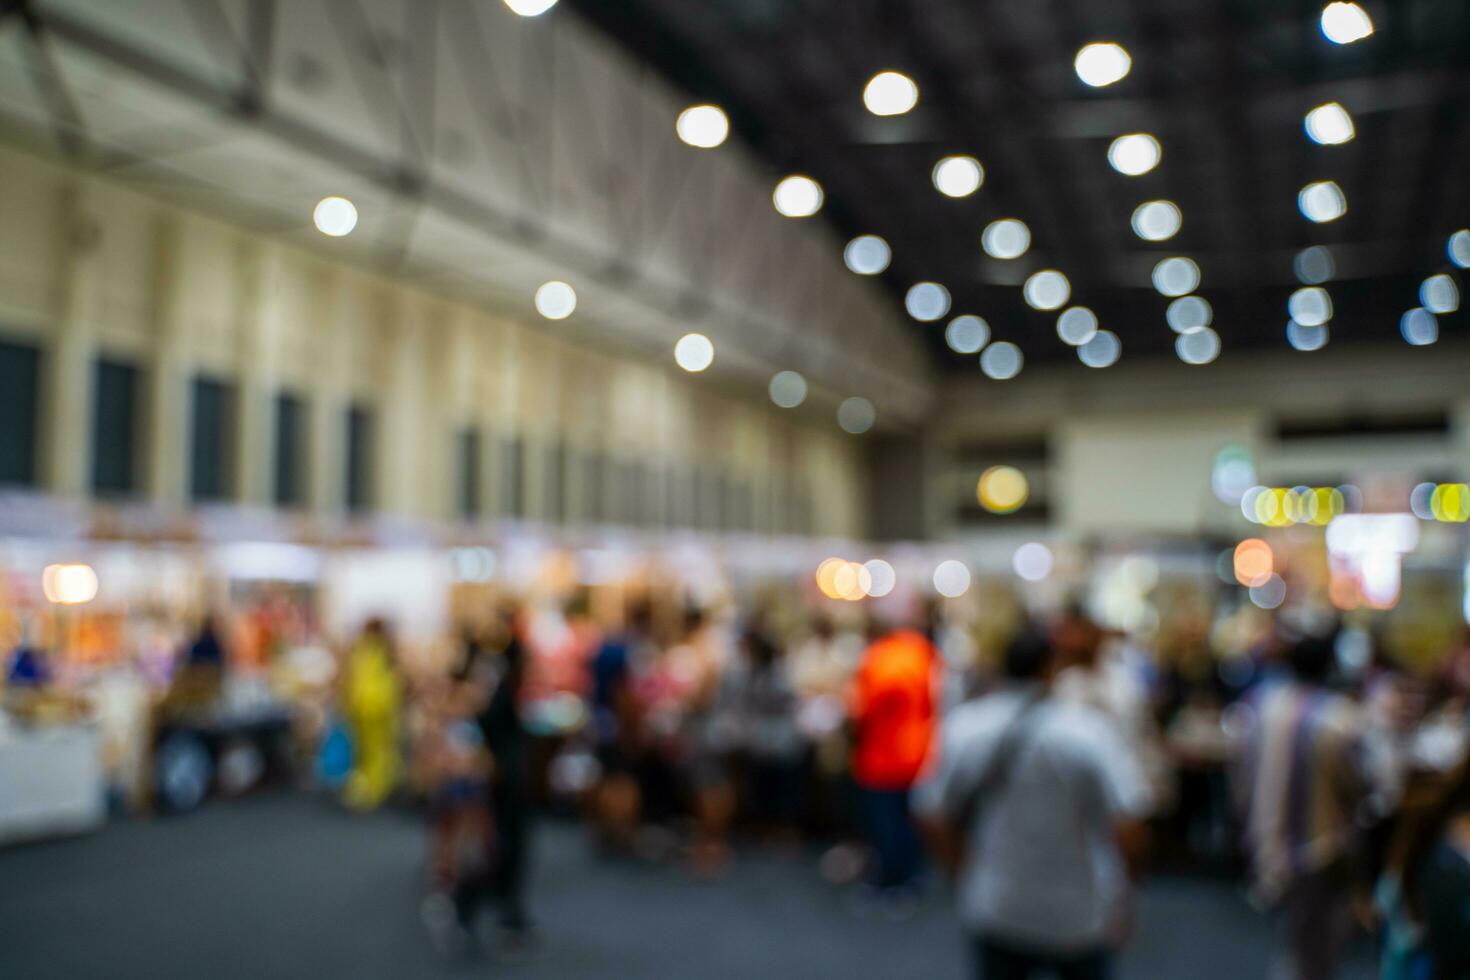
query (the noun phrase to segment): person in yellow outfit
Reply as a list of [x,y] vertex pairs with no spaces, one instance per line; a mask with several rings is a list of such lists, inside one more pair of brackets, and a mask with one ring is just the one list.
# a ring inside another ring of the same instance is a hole
[[366,623],[360,636],[348,653],[342,687],[342,707],[351,735],[353,750],[353,765],[344,790],[344,802],[353,809],[370,810],[382,804],[395,787],[400,769],[399,720],[401,689],[391,642],[384,621],[375,618]]

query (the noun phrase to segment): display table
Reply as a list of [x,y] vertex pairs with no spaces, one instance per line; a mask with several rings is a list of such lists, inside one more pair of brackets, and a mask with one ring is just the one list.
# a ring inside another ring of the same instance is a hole
[[77,724],[26,729],[13,723],[0,728],[0,844],[85,832],[100,827],[106,817],[100,736],[93,725]]

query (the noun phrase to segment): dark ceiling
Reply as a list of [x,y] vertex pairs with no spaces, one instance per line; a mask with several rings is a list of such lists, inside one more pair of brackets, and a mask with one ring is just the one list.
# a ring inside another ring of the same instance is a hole
[[[1463,0],[1365,0],[1377,33],[1353,45],[1335,46],[1320,33],[1321,0],[567,0],[573,7],[694,98],[724,105],[738,134],[776,174],[801,170],[821,180],[828,197],[822,216],[845,237],[872,231],[890,240],[895,256],[883,279],[898,302],[916,280],[942,281],[954,295],[953,312],[982,314],[999,338],[1015,340],[1030,360],[1076,359],[1054,332],[1054,316],[1027,308],[1017,287],[1029,272],[1052,265],[1072,278],[1074,303],[1090,306],[1122,338],[1124,355],[1172,353],[1174,336],[1163,320],[1168,301],[1151,289],[1149,272],[1160,257],[1185,254],[1197,260],[1225,348],[1266,347],[1297,358],[1284,339],[1295,252],[1312,244],[1330,245],[1335,260],[1333,344],[1398,341],[1400,314],[1415,304],[1420,280],[1446,268],[1445,238],[1470,222],[1470,4]],[[912,75],[922,91],[919,107],[904,117],[879,118],[866,113],[860,97],[867,78],[887,67]],[[1077,48],[1092,40],[1117,40],[1133,55],[1132,74],[1115,85],[1094,91],[1078,81],[1072,65]],[[1112,171],[1105,156],[1114,136],[1133,131],[1153,132],[1163,144],[1163,164],[1140,178]],[[953,152],[974,155],[987,169],[983,188],[967,200],[946,199],[930,183],[933,163]],[[1021,217],[1033,229],[1033,250],[1015,263],[988,260],[978,244],[985,224],[1002,216]],[[1174,200],[1184,212],[1183,230],[1169,243],[1144,243],[1129,228],[1134,207],[1155,197]],[[1342,146],[1315,146],[1302,131],[1305,111],[1329,100],[1342,103],[1354,117],[1358,138]],[[1334,223],[1314,226],[1296,210],[1299,188],[1322,178],[1337,181],[1347,194],[1349,214]],[[943,346],[942,325],[918,324],[947,366],[974,365]],[[1441,320],[1445,336],[1463,330],[1464,312]]]

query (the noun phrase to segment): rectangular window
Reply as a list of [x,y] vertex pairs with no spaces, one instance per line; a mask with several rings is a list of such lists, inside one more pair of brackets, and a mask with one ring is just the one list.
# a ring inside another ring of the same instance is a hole
[[301,397],[287,392],[280,392],[275,399],[274,438],[273,498],[276,505],[282,507],[299,507],[305,504],[305,482],[303,475],[305,464],[305,445],[304,430],[306,419],[305,406]]
[[544,486],[544,520],[553,523],[565,522],[567,508],[565,470],[567,453],[565,445],[560,442],[546,448],[545,459]]
[[611,523],[625,526],[632,523],[632,507],[631,476],[630,463],[615,458],[610,460],[608,473],[610,480],[610,488],[609,499],[612,506],[610,516]]
[[233,389],[228,383],[207,377],[195,377],[191,389],[190,480],[191,498],[196,501],[219,501],[229,497],[231,486],[231,422],[233,410]]
[[631,463],[630,481],[630,491],[632,495],[632,521],[636,526],[645,527],[655,525],[657,518],[654,488],[647,464],[641,460],[636,460]]
[[40,352],[34,347],[0,342],[0,483],[30,486],[36,484],[36,457]]
[[669,509],[672,527],[687,528],[695,526],[697,506],[697,476],[694,470],[670,467],[670,480]]
[[501,514],[514,518],[523,518],[526,512],[525,483],[525,443],[518,437],[504,440],[501,444]]
[[718,530],[720,525],[720,497],[718,477],[701,464],[696,466],[694,476],[694,526],[701,530]]
[[583,482],[583,518],[586,523],[596,524],[604,522],[608,513],[605,474],[606,459],[602,454],[593,452],[587,455],[583,460],[584,477]]
[[724,531],[731,531],[735,526],[734,503],[734,495],[728,476],[721,472],[715,479],[715,497],[716,521],[715,528]]
[[353,404],[348,408],[346,420],[346,471],[345,502],[347,510],[352,513],[361,513],[373,507],[372,473],[374,442],[374,418],[370,408],[361,404]]
[[91,475],[93,492],[100,496],[121,496],[134,494],[137,489],[137,470],[135,457],[139,385],[139,371],[136,366],[103,358],[96,362],[94,384]]
[[481,512],[481,433],[472,426],[458,431],[456,438],[456,513],[462,520],[474,520]]
[[754,497],[752,489],[748,483],[741,482],[734,488],[734,506],[733,529],[743,531],[751,531],[755,530],[754,507]]

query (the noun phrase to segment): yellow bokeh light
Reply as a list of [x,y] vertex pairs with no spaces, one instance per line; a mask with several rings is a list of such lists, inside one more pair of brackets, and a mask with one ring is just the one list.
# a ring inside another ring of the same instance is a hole
[[872,574],[862,563],[848,562],[835,576],[834,583],[840,598],[850,601],[860,601],[868,596],[873,584]]
[[857,591],[859,584],[856,570],[852,562],[843,562],[837,568],[832,577],[832,586],[836,598],[848,598]]
[[823,595],[829,598],[841,598],[841,594],[836,589],[836,577],[839,571],[845,568],[847,563],[842,559],[834,557],[825,560],[819,565],[816,574],[816,584]]
[[1029,483],[1022,471],[1010,466],[995,466],[986,470],[981,476],[977,486],[977,497],[981,506],[991,513],[1002,514],[1014,513],[1024,505],[1029,495]]
[[1345,497],[1339,488],[1332,487],[1312,489],[1306,499],[1306,518],[1309,523],[1320,526],[1325,526],[1334,518],[1344,513],[1346,509]]
[[1242,501],[1247,517],[1257,523],[1280,529],[1295,524],[1326,525],[1347,511],[1347,500],[1342,490],[1335,487],[1297,487],[1293,488],[1259,488],[1250,492]]
[[1279,488],[1273,488],[1259,494],[1254,505],[1258,523],[1273,527],[1282,527],[1292,523],[1286,511],[1286,501],[1287,491]]
[[98,593],[99,583],[95,570],[87,564],[53,564],[43,569],[42,584],[44,596],[52,603],[70,605],[82,604],[92,601]]
[[1470,487],[1464,484],[1443,484],[1436,486],[1431,496],[1430,509],[1436,521],[1448,523],[1464,523],[1470,520]]
[[1311,499],[1310,493],[1303,494],[1297,489],[1282,490],[1282,503],[1281,512],[1285,522],[1289,524],[1302,523],[1308,520],[1308,504]]
[[848,561],[841,558],[833,557],[821,562],[816,573],[816,585],[825,597],[836,600],[858,601],[867,597],[873,588],[873,574],[863,563]]

